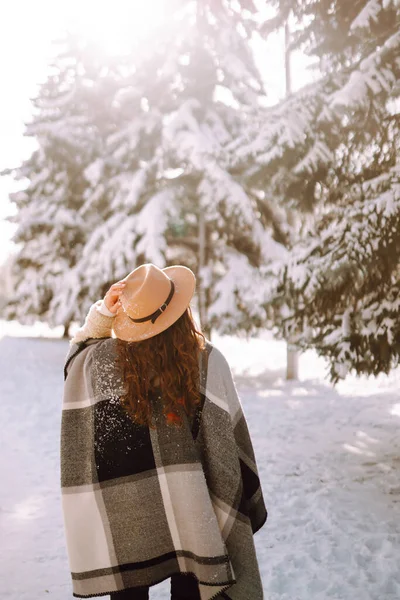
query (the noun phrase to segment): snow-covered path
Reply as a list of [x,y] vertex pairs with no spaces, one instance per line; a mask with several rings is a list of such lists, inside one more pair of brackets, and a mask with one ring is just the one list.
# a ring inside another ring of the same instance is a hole
[[[313,375],[315,379],[289,384],[280,380],[279,344],[266,341],[244,347],[244,342],[231,343],[222,341],[219,345],[239,373],[237,381],[254,446],[269,514],[267,524],[255,537],[264,586],[266,600],[398,600],[400,596],[400,445],[399,437],[400,411],[398,396],[399,373],[376,381],[345,381],[334,390],[321,381],[317,360],[308,362],[302,370]],[[0,479],[0,598],[6,600],[39,600],[47,597],[57,600],[72,598],[64,540],[59,489],[59,435],[63,361],[68,347],[64,340],[4,337],[0,339]],[[239,369],[245,355],[249,364],[264,363],[272,370],[252,376]],[[168,581],[152,588],[151,600],[167,600],[169,587]]]

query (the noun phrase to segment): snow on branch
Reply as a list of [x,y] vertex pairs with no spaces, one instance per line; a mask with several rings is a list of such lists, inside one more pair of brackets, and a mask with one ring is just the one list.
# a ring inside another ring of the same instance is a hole
[[[390,347],[400,336],[399,311],[399,280],[400,246],[398,242],[398,232],[400,228],[400,164],[396,164],[386,173],[366,181],[362,185],[362,199],[357,188],[350,189],[343,203],[322,220],[309,240],[304,242],[290,257],[282,271],[280,290],[281,298],[288,306],[288,311],[282,315],[281,330],[296,337],[297,344],[304,348],[312,347],[331,360],[331,375],[334,380],[353,367],[361,372],[376,372],[387,369],[398,356],[397,350]],[[379,344],[388,345],[386,362],[383,366]]]
[[399,54],[400,48],[400,29],[390,37],[386,41],[381,47],[378,47],[368,56],[361,61],[359,68],[352,71],[346,84],[340,89],[333,93],[329,99],[329,104],[332,110],[336,110],[340,107],[345,107],[347,110],[368,105],[370,101],[369,93],[375,96],[381,93],[389,95],[397,81],[396,72],[393,68],[392,61]]
[[371,27],[371,22],[377,22],[379,15],[383,9],[382,0],[369,0],[356,17],[351,24],[350,30],[354,31],[358,29],[363,29]]

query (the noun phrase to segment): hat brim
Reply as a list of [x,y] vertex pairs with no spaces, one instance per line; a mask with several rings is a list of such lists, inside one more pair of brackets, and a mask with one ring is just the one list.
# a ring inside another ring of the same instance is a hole
[[134,323],[125,312],[122,305],[118,310],[113,322],[113,330],[117,338],[128,342],[141,341],[152,337],[164,331],[179,319],[187,309],[194,294],[196,285],[196,280],[192,271],[186,267],[182,266],[173,266],[162,269],[175,284],[175,292],[166,310],[157,319],[154,324],[149,321],[142,323]]

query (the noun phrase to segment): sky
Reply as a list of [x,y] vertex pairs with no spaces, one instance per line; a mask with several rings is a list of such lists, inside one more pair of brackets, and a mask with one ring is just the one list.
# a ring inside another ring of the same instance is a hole
[[[72,24],[90,32],[113,52],[117,52],[122,42],[130,36],[147,34],[151,23],[156,25],[161,22],[169,0],[114,0],[110,1],[80,0],[70,0],[63,2],[52,0],[14,0],[3,5],[0,23],[0,170],[16,166],[31,153],[35,146],[31,139],[24,137],[24,123],[31,118],[31,98],[35,96],[38,84],[46,79],[47,68],[53,52],[52,41]],[[272,103],[284,96],[284,79],[282,39],[276,36],[267,43],[255,43],[256,60],[261,71]],[[17,189],[19,185],[10,178],[0,177],[0,266],[15,247],[10,240],[16,226],[4,220],[15,212],[8,198],[9,193]],[[299,88],[310,77],[307,73],[304,57],[294,56],[292,60],[293,70],[293,89]],[[120,17],[129,5],[132,9],[132,18],[128,21]]]

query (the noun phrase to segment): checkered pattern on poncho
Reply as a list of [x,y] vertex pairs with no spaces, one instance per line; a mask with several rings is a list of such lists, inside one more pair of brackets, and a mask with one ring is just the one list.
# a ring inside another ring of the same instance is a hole
[[85,340],[71,347],[66,363],[61,433],[61,471],[62,503],[68,554],[75,597],[92,597],[138,586],[153,585],[177,573],[190,573],[198,580],[201,600],[219,597],[235,600],[259,600],[264,597],[254,544],[253,535],[265,523],[267,516],[253,450],[246,422],[228,364],[222,354],[209,343],[201,358],[201,385],[202,401],[194,417],[189,419],[182,408],[183,427],[167,425],[161,411],[161,398],[152,397],[156,429],[134,424],[118,402],[123,388],[116,369],[115,338]]

